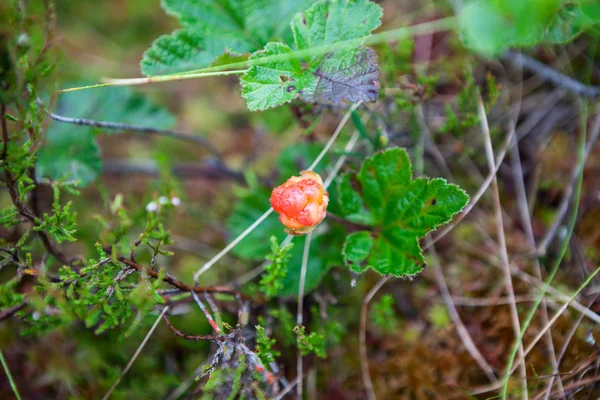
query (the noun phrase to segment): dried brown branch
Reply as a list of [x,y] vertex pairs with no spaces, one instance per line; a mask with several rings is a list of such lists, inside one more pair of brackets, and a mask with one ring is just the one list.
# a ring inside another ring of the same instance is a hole
[[54,2],[47,0],[42,0],[46,11],[45,14],[46,23],[44,45],[37,57],[34,64],[37,67],[41,62],[48,51],[52,46],[54,37],[54,33],[56,24],[56,12]]
[[[243,180],[243,174],[239,171],[234,171],[226,165],[221,154],[215,146],[206,138],[201,136],[188,134],[180,131],[169,129],[165,129],[149,126],[144,126],[117,122],[93,120],[89,119],[65,117],[48,111],[48,116],[55,121],[82,126],[87,126],[105,129],[136,132],[152,135],[164,136],[193,143],[201,146],[207,150],[216,160],[216,165],[227,174]],[[40,100],[37,104],[41,104]]]
[[[251,299],[232,288],[223,286],[191,286],[169,275],[165,275],[162,280],[170,285],[175,287],[184,292],[205,293],[218,293],[229,294],[235,296],[240,296],[246,300],[251,300]],[[117,260],[139,272],[142,272],[155,279],[160,278],[160,272],[149,269],[126,257],[122,256],[117,256]]]
[[575,94],[585,97],[596,98],[600,96],[600,87],[587,85],[561,73],[554,69],[524,54],[511,51],[507,51],[503,57],[514,65],[518,66],[533,72],[544,79]]
[[5,310],[0,312],[0,322],[5,320],[9,318],[24,308],[27,304],[25,301],[21,303],[11,307]]
[[177,336],[189,341],[213,340],[217,340],[221,341],[225,339],[225,336],[219,335],[191,335],[187,334],[180,330],[174,327],[171,323],[166,313],[162,315],[162,317],[165,323],[173,332]]
[[[3,145],[3,149],[0,160],[3,166],[6,183],[11,200],[16,208],[20,215],[24,217],[35,225],[38,225],[37,216],[21,201],[16,183],[7,165],[6,160],[8,156],[8,146],[9,140],[8,129],[5,118],[6,106],[3,102],[0,106],[0,123]],[[47,252],[54,256],[60,262],[65,265],[71,265],[71,262],[52,242],[45,231],[41,230],[36,232],[41,240],[43,245]]]

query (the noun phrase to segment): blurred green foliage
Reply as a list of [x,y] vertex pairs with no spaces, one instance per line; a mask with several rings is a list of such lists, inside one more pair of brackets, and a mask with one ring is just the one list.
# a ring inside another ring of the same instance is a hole
[[[105,121],[157,128],[171,128],[175,122],[175,117],[163,108],[153,103],[145,97],[126,87],[109,87],[92,90],[62,93],[54,112],[61,116],[71,119],[72,123],[51,121],[46,132],[44,146],[40,149],[36,166],[36,177],[75,181],[83,187],[99,178],[102,171],[102,160],[95,136],[99,132],[111,134],[123,132],[119,130],[85,126],[77,123],[78,118],[98,121]],[[69,87],[85,86],[84,82],[73,82]]]
[[584,30],[592,27],[600,21],[593,14],[598,12],[598,7],[593,0],[584,0],[579,3],[566,0],[549,0],[533,1],[511,0],[472,0],[466,4],[459,17],[463,36],[466,45],[487,56],[497,55],[509,47],[522,46],[526,47],[544,43],[563,43],[572,40]]

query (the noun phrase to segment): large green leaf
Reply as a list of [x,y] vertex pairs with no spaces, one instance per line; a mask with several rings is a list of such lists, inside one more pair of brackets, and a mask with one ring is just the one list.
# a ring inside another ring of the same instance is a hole
[[[277,56],[275,60],[255,63],[241,79],[242,93],[250,110],[262,110],[283,104],[299,96],[308,101],[322,101],[336,104],[345,101],[374,101],[377,97],[379,86],[378,78],[379,74],[375,53],[370,49],[362,47],[361,44],[371,31],[379,26],[382,13],[381,7],[368,0],[320,0],[303,13],[298,13],[292,21],[296,50],[308,51],[308,55],[300,60],[295,56],[291,48],[280,44],[270,43],[261,51],[252,56],[251,60]],[[333,46],[328,52],[316,52],[310,55],[310,50],[324,46]],[[336,49],[335,44],[344,42],[343,46]]]
[[[79,181],[80,185],[84,186],[96,180],[102,169],[102,162],[99,149],[96,142],[95,133],[98,129],[61,122],[52,120],[49,124],[44,142],[40,150],[36,167],[36,174],[37,178],[65,179]],[[78,91],[63,93],[60,97],[55,113],[64,116],[102,121],[111,121],[165,128],[172,126],[176,119],[166,110],[151,102],[145,97],[126,88],[102,88],[91,91]],[[107,130],[106,133],[119,133],[114,130]]]
[[205,66],[210,64],[223,52],[219,47],[205,41],[202,34],[188,29],[180,29],[168,35],[160,36],[144,54],[140,64],[142,73],[149,76],[156,75],[161,75],[197,69],[200,66]]
[[[330,45],[343,41],[357,39],[361,41],[379,26],[382,15],[382,8],[369,0],[320,0],[309,9],[303,13],[295,16],[292,22],[292,28],[297,48],[301,50]],[[308,59],[311,64],[324,57],[317,54]]]
[[86,129],[80,130],[69,128],[71,129],[51,129],[48,131],[45,145],[39,150],[36,166],[36,174],[37,178],[48,177],[55,179],[65,179],[71,181],[78,181],[82,187],[97,179],[102,169],[102,160],[100,156],[100,152],[93,133]]
[[[264,66],[260,65],[253,67],[246,73],[242,79],[243,85],[242,95],[247,101],[248,108],[252,110],[269,108],[289,102],[298,96],[300,90],[310,84],[306,79],[310,80],[310,74],[304,74],[299,61],[294,59],[284,61],[272,62]],[[291,54],[293,50],[286,45],[276,42],[267,44],[264,51],[256,53],[250,59],[255,60],[270,56],[286,54]]]
[[184,28],[158,38],[145,53],[141,63],[141,71],[146,75],[159,75],[187,71],[205,67],[214,62],[217,57],[227,52],[233,55],[239,55],[253,52],[260,49],[271,40],[276,40],[291,44],[293,39],[289,23],[295,14],[309,7],[315,0],[163,0],[163,6],[167,12],[179,18]]
[[449,184],[443,179],[412,179],[410,161],[405,149],[395,148],[379,153],[364,161],[359,172],[353,176],[346,174],[339,182],[340,201],[348,219],[361,223],[367,223],[375,227],[374,232],[363,231],[349,235],[346,240],[343,252],[346,264],[358,273],[369,267],[380,273],[401,276],[414,275],[421,271],[424,265],[424,261],[419,244],[420,239],[440,225],[446,223],[468,203],[468,195],[456,185]]

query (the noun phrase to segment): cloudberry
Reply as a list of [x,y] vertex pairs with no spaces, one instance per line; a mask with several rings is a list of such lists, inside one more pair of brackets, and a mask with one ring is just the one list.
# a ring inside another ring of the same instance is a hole
[[293,176],[281,185],[273,189],[270,199],[271,206],[279,215],[279,219],[286,228],[286,233],[294,235],[303,235],[313,230],[326,216],[326,211],[329,200],[329,196],[323,187],[323,182],[320,176],[316,173],[312,171],[302,171],[300,177]]

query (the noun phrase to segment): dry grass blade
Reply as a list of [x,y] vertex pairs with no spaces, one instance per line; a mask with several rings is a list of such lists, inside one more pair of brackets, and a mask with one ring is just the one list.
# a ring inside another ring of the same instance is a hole
[[[515,144],[511,149],[513,169],[513,181],[514,179],[517,195],[518,207],[522,224],[531,250],[535,252],[536,246],[529,208],[529,203],[527,197],[523,173],[518,145]],[[557,360],[551,332],[546,335],[546,345],[550,354],[550,360],[554,371],[558,368]],[[544,297],[541,304],[541,315],[543,324],[547,324],[549,320],[548,315],[547,303]],[[539,281],[543,280],[540,263],[537,257],[533,259],[534,274]],[[562,381],[559,375],[558,379],[559,389],[562,389]]]
[[364,298],[361,305],[360,326],[359,337],[360,355],[361,373],[368,400],[375,400],[376,398],[369,370],[369,366],[366,342],[367,314],[369,303],[375,295],[390,278],[390,276],[385,276],[380,279],[371,289]]
[[424,247],[423,250],[427,250],[429,246],[433,245],[456,227],[472,210],[487,190],[494,179],[504,159],[509,148],[512,144],[512,140],[515,134],[514,130],[511,130],[504,143],[495,161],[495,167],[489,174],[481,185],[475,195],[471,196],[471,201],[465,208],[460,215],[456,216],[453,223],[446,226],[439,234],[432,238],[431,242]]
[[111,395],[114,390],[118,385],[122,379],[127,373],[135,361],[150,338],[157,327],[160,321],[165,314],[168,310],[170,306],[166,306],[161,312],[151,328],[134,354],[130,360],[121,374],[109,390],[101,400],[107,400]]
[[[559,355],[557,362],[557,367],[552,371],[553,376],[550,377],[545,395],[543,393],[539,396],[533,400],[539,400],[543,397],[546,400],[550,397],[551,392],[555,377],[554,375],[560,376],[559,371],[560,364],[563,359],[565,355],[569,345],[577,330],[584,316],[582,313],[574,324],[565,341]],[[596,294],[588,303],[588,307],[594,303],[598,297]],[[558,391],[564,394],[562,386]]]
[[523,358],[529,354],[534,347],[544,335],[552,326],[564,312],[568,308],[570,304],[581,292],[585,287],[590,284],[593,279],[600,271],[600,267],[594,271],[578,289],[569,299],[555,314],[550,320],[526,348],[522,357]]
[[[535,287],[539,291],[544,290],[546,284],[533,276],[523,271],[512,261],[510,265],[512,275],[516,277],[530,285]],[[476,255],[489,262],[494,266],[502,269],[502,264],[500,259],[492,254],[488,254],[487,252],[463,242],[458,245],[471,253]],[[570,304],[571,307],[582,314],[595,323],[600,324],[600,316],[574,299]],[[547,288],[548,295],[556,301],[565,302],[569,301],[570,296],[550,285]]]
[[431,258],[431,262],[435,278],[439,288],[448,312],[460,338],[467,351],[483,371],[491,382],[497,382],[497,378],[492,368],[477,348],[471,336],[461,319],[455,306],[438,259],[435,246],[430,246],[429,251]]
[[[500,198],[497,179],[495,174],[492,181],[492,191],[494,200],[498,238],[499,242],[500,254],[503,266],[504,276],[507,294],[511,301],[510,308],[513,327],[517,341],[520,336],[521,329],[512,281],[512,276],[510,270],[510,266],[506,242]],[[496,171],[496,165],[494,162],[494,157],[486,111],[479,92],[477,92],[478,115],[480,119],[481,129],[484,136],[485,151],[490,171]],[[523,345],[519,342],[519,355],[521,359],[519,370],[522,382],[524,399],[528,399],[527,390],[527,385],[526,368],[523,355]]]
[[[576,206],[573,211],[567,229],[567,234],[564,239],[559,250],[558,256],[552,266],[538,299],[528,313],[523,322],[523,328],[519,335],[519,345],[520,345],[527,329],[530,325],[537,309],[542,299],[545,295],[561,264],[567,252],[576,223],[579,210],[579,203],[581,195],[583,180],[583,169],[585,161],[588,114],[588,103],[582,100],[581,105],[582,110],[581,115],[580,128],[581,132],[577,147],[577,169],[581,172],[578,177],[576,184],[574,195],[574,202]],[[508,389],[508,385],[513,365],[518,352],[518,346],[514,346],[509,356],[508,366],[503,379],[501,395],[503,399],[507,399]],[[519,355],[521,360],[525,360]]]
[[273,399],[275,400],[280,400],[284,398],[294,387],[299,381],[298,377],[291,381],[278,396]]
[[574,191],[575,184],[578,177],[581,172],[581,168],[585,165],[600,134],[600,114],[595,120],[594,125],[591,131],[590,139],[587,144],[585,150],[585,154],[583,164],[573,169],[571,176],[562,200],[556,217],[538,247],[537,254],[546,254],[548,247],[556,235],[568,210]]

